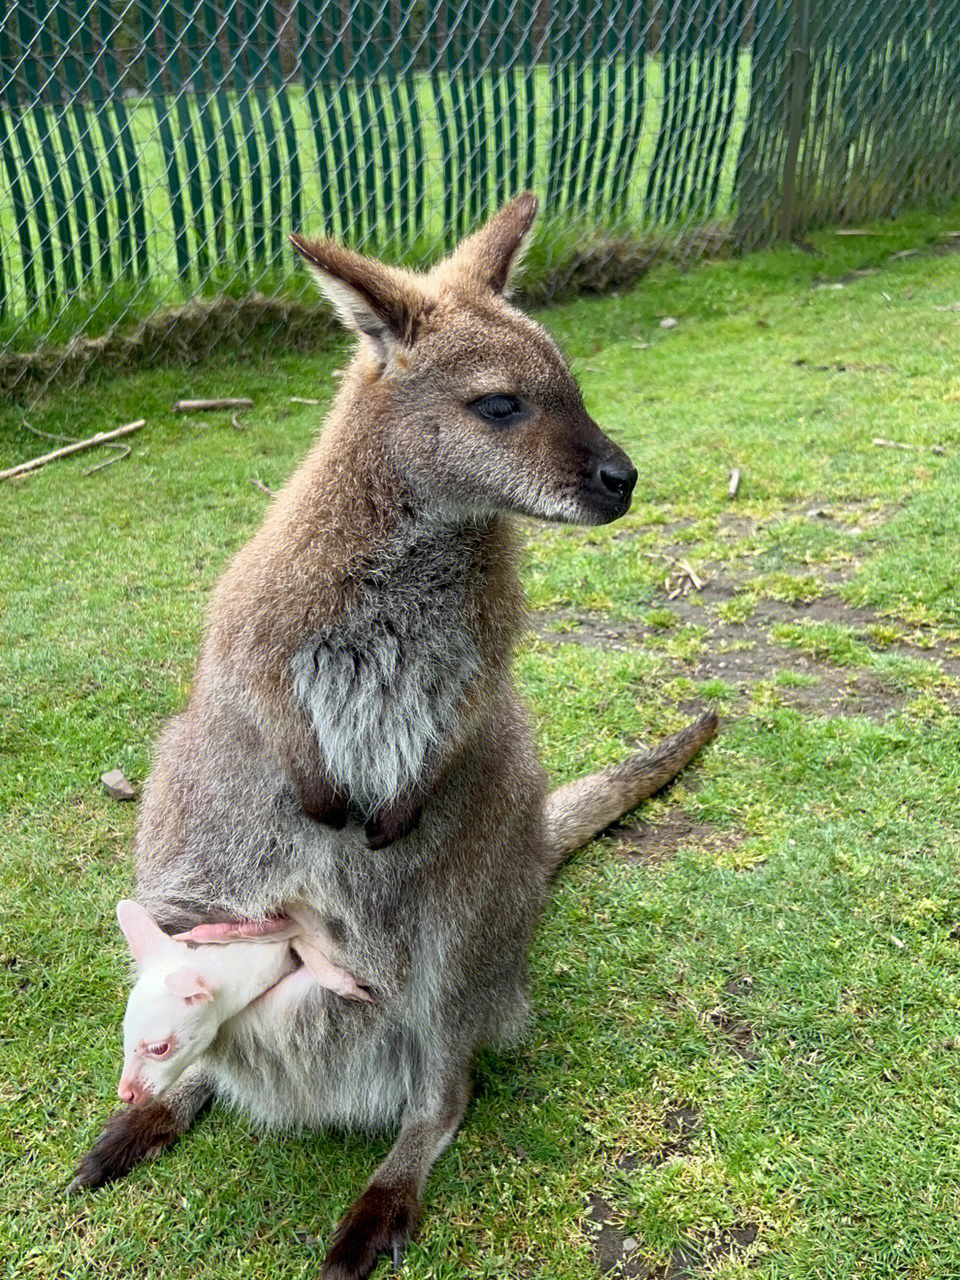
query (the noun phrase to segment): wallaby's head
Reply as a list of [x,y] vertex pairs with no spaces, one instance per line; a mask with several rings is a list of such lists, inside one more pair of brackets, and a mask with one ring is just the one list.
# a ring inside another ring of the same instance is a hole
[[124,1065],[117,1093],[124,1102],[137,1103],[168,1088],[214,1042],[221,1018],[210,982],[191,961],[191,949],[165,934],[141,904],[128,900],[118,903],[118,920],[139,968],[139,976],[129,998],[124,1020]]
[[391,458],[420,503],[441,517],[483,516],[507,511],[557,521],[600,524],[625,514],[638,473],[625,453],[606,436],[585,410],[580,391],[559,349],[543,328],[505,301],[505,290],[536,216],[537,198],[528,192],[507,204],[495,217],[428,273],[413,273],[366,258],[331,241],[292,238],[345,325],[360,337],[357,376],[349,380],[342,394],[355,397],[353,418],[380,434]]

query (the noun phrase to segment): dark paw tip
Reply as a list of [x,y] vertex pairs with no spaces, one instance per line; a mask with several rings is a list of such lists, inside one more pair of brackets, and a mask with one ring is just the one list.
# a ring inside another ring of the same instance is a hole
[[381,1254],[391,1255],[396,1266],[402,1258],[405,1244],[416,1223],[419,1212],[419,1201],[415,1190],[409,1186],[393,1187],[372,1186],[368,1188],[350,1209],[339,1227],[332,1247],[325,1262],[321,1280],[364,1280],[374,1268]]

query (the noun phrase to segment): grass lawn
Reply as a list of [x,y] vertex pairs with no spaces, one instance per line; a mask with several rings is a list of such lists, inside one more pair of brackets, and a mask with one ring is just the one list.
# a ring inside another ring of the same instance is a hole
[[[400,1270],[409,1279],[477,1277],[761,1277],[765,1280],[917,1280],[960,1275],[960,878],[960,253],[960,208],[910,216],[860,237],[813,236],[812,253],[787,248],[681,273],[664,266],[624,296],[580,300],[543,316],[571,357],[591,411],[631,453],[641,472],[633,512],[619,524],[596,530],[530,528],[526,579],[535,613],[518,668],[553,776],[562,780],[675,728],[706,702],[724,713],[724,733],[675,786],[577,856],[561,875],[533,954],[534,1021],[518,1050],[482,1054],[467,1122],[427,1184],[425,1221]],[[217,1107],[169,1155],[102,1193],[64,1198],[73,1166],[113,1106],[128,969],[113,905],[132,885],[128,853],[136,812],[105,797],[98,775],[116,766],[141,783],[159,724],[185,700],[208,591],[224,561],[258,524],[269,498],[249,481],[279,487],[304,452],[324,413],[289,397],[329,399],[346,347],[309,357],[253,350],[245,362],[153,371],[50,397],[29,419],[39,430],[77,436],[146,416],[129,458],[87,477],[92,453],[0,487],[0,580],[4,609],[0,688],[0,892],[4,906],[0,984],[3,1210],[0,1269],[6,1277],[313,1277],[334,1223],[389,1145],[389,1138],[321,1133],[265,1135]],[[169,405],[184,395],[252,394],[242,433],[223,415],[173,417]],[[0,410],[0,467],[46,449],[6,407]],[[726,492],[732,467],[742,472],[737,499]],[[874,436],[916,447],[878,448]]]
[[[109,253],[114,255],[114,281],[108,288],[101,279],[100,243],[93,231],[94,272],[69,300],[60,295],[52,309],[28,309],[12,194],[0,186],[0,256],[8,265],[9,315],[0,318],[0,341],[27,351],[46,340],[62,344],[79,332],[97,336],[118,320],[140,318],[201,293],[215,298],[225,291],[243,297],[254,285],[268,293],[313,290],[285,238],[290,231],[358,236],[357,217],[347,197],[354,177],[375,175],[375,196],[365,200],[358,184],[354,202],[381,211],[372,244],[380,255],[432,261],[445,238],[445,145],[453,147],[455,216],[465,213],[476,144],[454,132],[446,145],[436,95],[439,91],[449,117],[449,78],[418,74],[409,80],[419,114],[423,160],[423,225],[411,245],[398,232],[394,207],[388,220],[383,207],[395,176],[400,137],[395,116],[384,116],[384,141],[371,129],[362,129],[357,87],[346,89],[357,137],[344,165],[325,138],[318,145],[307,96],[300,85],[287,87],[291,128],[300,165],[302,217],[292,222],[292,190],[284,139],[279,194],[280,258],[274,261],[270,158],[259,112],[230,92],[224,100],[241,149],[231,157],[221,130],[212,147],[213,167],[224,183],[226,259],[217,264],[212,240],[214,215],[210,155],[205,151],[197,98],[186,94],[183,103],[201,160],[191,169],[182,142],[179,104],[165,100],[176,145],[190,268],[188,280],[179,279],[168,169],[154,101],[149,97],[125,99],[124,109],[138,166],[150,270],[149,280],[117,278],[120,247],[111,173],[104,151],[96,150],[108,198]],[[624,112],[623,63],[616,62],[617,91],[604,93],[577,124],[579,136],[609,139],[610,157],[599,147],[586,166],[588,147],[570,157],[571,138],[555,152],[554,86],[547,66],[537,65],[532,81],[533,111],[528,114],[525,88],[508,76],[494,93],[494,79],[483,80],[490,164],[483,167],[483,208],[494,189],[494,121],[499,110],[501,131],[515,130],[519,172],[508,179],[512,194],[523,186],[528,144],[534,147],[533,185],[544,195],[557,179],[562,201],[552,228],[542,223],[533,260],[546,268],[597,229],[594,182],[608,182],[624,129],[634,123]],[[659,159],[684,193],[681,215],[669,221],[694,226],[705,217],[727,220],[732,207],[737,159],[748,109],[751,58],[742,54],[731,91],[729,133],[725,148],[691,137],[700,117],[689,107],[669,124],[667,150]],[[616,216],[605,207],[600,210],[604,226],[613,223],[637,235],[654,231],[647,184],[656,158],[664,113],[665,89],[662,58],[648,55],[643,62],[644,91],[634,173],[624,208]],[[266,260],[253,259],[253,193],[259,181],[264,196],[258,218],[266,224]],[[322,197],[324,177],[317,146],[324,146],[337,222],[327,225]],[[238,226],[231,204],[230,165],[235,165],[245,213]],[[206,232],[201,237],[193,220],[192,186],[202,191]],[[42,151],[35,118],[26,117],[23,133],[35,157]],[[201,249],[211,255],[209,277],[198,284],[193,263]],[[683,59],[694,85],[704,73],[696,58]],[[568,69],[558,91],[576,104]],[[586,94],[593,81],[578,64],[579,92]],[[84,117],[97,149],[100,137],[93,113]],[[706,96],[712,107],[718,88],[709,69]],[[559,179],[554,171],[561,153],[572,168]],[[58,265],[61,252],[59,230],[50,229]],[[579,209],[582,184],[591,198]],[[715,198],[707,198],[718,165]],[[61,145],[53,139],[47,143],[59,157]],[[76,234],[66,240],[77,256]],[[389,100],[388,86],[380,82],[379,91]]]

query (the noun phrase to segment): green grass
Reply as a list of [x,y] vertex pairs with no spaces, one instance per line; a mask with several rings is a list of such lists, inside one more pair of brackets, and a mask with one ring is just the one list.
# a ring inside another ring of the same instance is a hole
[[[957,208],[891,223],[883,248],[818,233],[812,255],[787,248],[682,274],[665,266],[624,296],[580,300],[543,316],[570,355],[591,411],[631,453],[641,473],[632,514],[605,530],[530,529],[526,573],[537,629],[516,663],[551,774],[559,779],[621,757],[630,744],[660,737],[708,699],[726,715],[725,732],[673,789],[644,806],[635,840],[615,831],[590,845],[561,875],[533,952],[534,1020],[521,1047],[480,1057],[476,1096],[460,1135],[429,1181],[424,1224],[400,1271],[409,1279],[522,1276],[583,1280],[599,1276],[590,1198],[651,1267],[687,1256],[689,1274],[769,1280],[882,1280],[960,1275],[957,1070],[960,1065],[960,723],[956,512],[960,503],[957,332],[958,256],[916,255],[827,291],[816,286],[960,227]],[[329,399],[346,346],[313,357],[251,352],[248,359],[113,379],[44,401],[29,418],[37,429],[77,436],[146,416],[129,458],[86,478],[90,454],[1,487],[0,882],[4,912],[0,983],[3,1208],[0,1267],[9,1278],[314,1276],[334,1222],[386,1149],[387,1140],[332,1133],[258,1136],[244,1119],[215,1108],[173,1152],[102,1194],[64,1199],[71,1168],[112,1106],[128,973],[113,905],[131,886],[129,851],[136,813],[104,796],[98,775],[117,765],[141,783],[159,724],[185,700],[209,589],[226,558],[255,528],[269,500],[248,481],[280,486],[304,452],[325,410],[288,403],[292,395]],[[223,415],[174,417],[174,398],[247,393],[257,402],[238,433]],[[0,467],[46,449],[10,407],[0,409]],[[708,584],[668,600],[664,582],[685,560]],[[944,454],[874,448],[872,437],[945,446]],[[676,831],[668,856],[645,859],[645,839]],[[730,467],[743,473],[737,501],[726,496]],[[675,1116],[682,1107],[695,1123],[678,1141]],[[790,587],[816,578],[819,594]]]
[[[186,162],[175,107],[168,101],[181,180],[191,268],[189,281],[179,279],[167,165],[152,99],[143,96],[124,102],[142,182],[150,271],[148,280],[118,279],[107,289],[92,278],[69,300],[61,294],[51,311],[41,305],[27,315],[19,247],[12,197],[8,189],[0,190],[0,248],[8,265],[11,316],[0,322],[0,340],[28,350],[41,341],[65,342],[79,330],[94,337],[118,321],[147,317],[158,306],[175,304],[193,296],[244,295],[254,288],[269,293],[300,293],[310,287],[285,241],[286,232],[335,233],[390,260],[429,261],[445,242],[443,152],[438,113],[430,76],[418,75],[412,79],[422,123],[422,145],[425,158],[424,221],[415,241],[402,240],[381,215],[375,234],[359,238],[346,210],[339,226],[325,227],[316,145],[307,98],[300,85],[286,87],[303,179],[303,226],[289,226],[291,191],[285,148],[281,203],[285,246],[280,262],[252,261],[250,162],[236,93],[227,95],[234,127],[241,142],[240,166],[246,213],[246,255],[239,255],[232,215],[227,216],[228,258],[198,285],[192,268],[199,243],[194,237]],[[649,233],[652,223],[643,201],[663,113],[664,93],[662,58],[650,55],[644,61],[645,93],[636,164],[625,208],[616,214],[607,209],[584,217],[571,208],[555,212],[528,258],[529,279],[550,271],[582,245],[585,233],[595,233],[599,225]],[[707,212],[720,219],[728,218],[732,207],[737,155],[749,101],[750,57],[741,56],[730,138],[723,154],[716,206]],[[543,194],[550,181],[552,86],[548,68],[541,64],[535,71],[535,188]],[[269,176],[262,128],[256,109],[253,133],[261,160],[266,220],[269,216]],[[212,239],[208,162],[202,157],[199,177],[205,194],[207,235]],[[186,97],[200,156],[204,156],[196,99]],[[229,208],[226,143],[218,136],[218,157]],[[681,187],[691,184],[698,160],[688,147]],[[602,128],[620,134],[622,121],[603,106]],[[520,100],[521,158],[525,155],[527,124],[525,102]],[[368,161],[362,136],[350,164],[363,169]],[[493,149],[492,76],[484,88]],[[373,156],[379,191],[385,182],[383,151]],[[34,120],[28,117],[24,129],[36,152],[40,149]],[[102,157],[102,178],[109,197],[114,192],[106,156]],[[679,133],[672,140],[677,166],[685,149]],[[111,235],[117,235],[115,202],[110,201]],[[351,81],[348,96],[356,116],[358,93]],[[397,149],[396,126],[388,129],[390,148]],[[695,79],[700,73],[694,57],[689,72]],[[519,178],[511,177],[511,191],[519,190]],[[60,247],[54,229],[55,253],[59,263]],[[60,141],[55,138],[52,148],[60,156]],[[269,256],[272,229],[267,230],[267,252]],[[564,196],[574,178],[574,174],[563,185]],[[326,159],[335,173],[335,156]],[[446,95],[447,76],[439,77]]]

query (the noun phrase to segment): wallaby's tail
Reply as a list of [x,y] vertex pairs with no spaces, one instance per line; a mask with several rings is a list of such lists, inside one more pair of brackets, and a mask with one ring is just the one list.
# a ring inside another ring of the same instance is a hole
[[619,764],[563,785],[547,796],[545,815],[547,846],[552,862],[551,871],[555,871],[567,857],[625,813],[667,784],[717,732],[719,718],[711,712],[703,715],[647,752],[637,753]]

